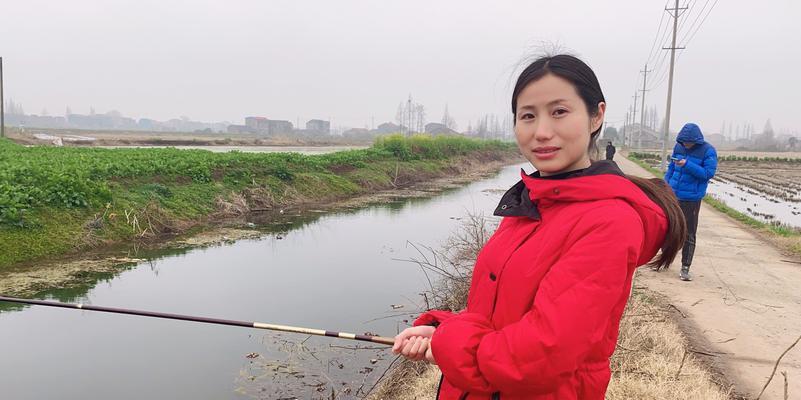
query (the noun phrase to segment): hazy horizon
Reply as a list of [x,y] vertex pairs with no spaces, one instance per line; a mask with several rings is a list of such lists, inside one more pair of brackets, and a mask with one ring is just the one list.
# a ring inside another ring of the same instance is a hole
[[[656,106],[661,119],[665,112],[667,58],[654,40],[661,20],[664,29],[669,19],[662,1],[624,1],[611,3],[506,2],[489,5],[473,1],[379,3],[352,0],[335,2],[311,1],[210,1],[164,4],[154,1],[75,1],[71,3],[9,0],[0,5],[0,56],[4,58],[5,96],[22,104],[28,114],[39,114],[43,108],[51,115],[63,115],[68,105],[74,113],[87,114],[91,106],[99,113],[117,110],[130,117],[164,120],[185,116],[198,121],[242,123],[246,116],[262,116],[304,123],[310,118],[331,119],[334,126],[364,127],[395,120],[396,107],[410,95],[426,107],[428,122],[439,122],[446,104],[462,131],[483,114],[508,115],[511,88],[521,65],[535,53],[558,46],[585,59],[596,71],[608,101],[607,122],[619,126],[643,81],[639,71],[650,57],[654,87],[647,93],[646,107]],[[791,38],[801,36],[801,28],[794,23],[801,4],[776,0],[771,6],[757,7],[743,1],[680,0],[691,9],[680,19],[679,46],[689,42],[677,55],[671,130],[691,120],[708,132],[719,131],[724,121],[735,126],[750,121],[759,133],[769,118],[777,133],[801,130],[801,117],[794,107],[801,104],[801,53]]]

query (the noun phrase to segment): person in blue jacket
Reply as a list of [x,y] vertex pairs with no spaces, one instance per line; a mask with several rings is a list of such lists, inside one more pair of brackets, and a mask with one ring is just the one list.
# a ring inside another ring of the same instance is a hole
[[717,154],[715,148],[705,141],[699,126],[693,123],[686,123],[678,134],[677,139],[665,177],[665,181],[670,185],[679,201],[687,223],[688,235],[682,250],[682,265],[680,278],[685,281],[692,280],[689,271],[694,254],[699,213],[701,201],[705,195],[709,180],[715,175],[717,166]]

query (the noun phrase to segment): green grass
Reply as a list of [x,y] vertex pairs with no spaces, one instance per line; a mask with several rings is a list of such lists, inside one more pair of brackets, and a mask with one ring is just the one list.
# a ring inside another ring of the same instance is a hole
[[214,153],[202,150],[160,149],[111,149],[60,147],[24,147],[5,139],[0,140],[0,268],[17,263],[65,253],[78,248],[119,242],[167,231],[181,231],[189,227],[205,224],[211,215],[220,210],[219,201],[232,201],[250,196],[275,205],[329,201],[395,185],[444,171],[458,158],[468,156],[499,157],[516,152],[513,145],[496,141],[482,141],[459,137],[402,136],[394,135],[378,139],[371,148],[318,155],[303,155],[295,153]]

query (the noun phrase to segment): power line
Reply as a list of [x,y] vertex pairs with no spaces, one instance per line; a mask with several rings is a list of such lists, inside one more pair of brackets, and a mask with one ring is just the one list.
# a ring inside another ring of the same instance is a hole
[[[683,41],[687,36],[688,32],[692,31],[696,24],[703,14],[706,9],[708,5],[710,0],[706,0],[703,6],[696,16],[689,28],[685,31],[680,42],[684,42]],[[689,16],[688,14],[688,18],[689,20]]]
[[[668,36],[670,31],[669,26],[669,24],[665,24],[665,28],[663,33],[662,36],[659,41],[660,47],[664,47],[668,40]],[[658,55],[660,53],[656,52],[655,51],[654,55]],[[650,57],[648,61],[649,63],[650,61]]]
[[[692,0],[688,0],[687,4],[685,4],[685,8],[686,6],[687,8],[689,3],[689,7],[686,12],[688,16],[692,14],[692,10],[694,7],[698,2],[697,0],[693,1]],[[689,19],[690,18],[686,18],[680,22],[678,28],[679,31],[681,31],[686,23]],[[704,7],[705,8],[706,4]]]
[[664,81],[667,76],[668,68],[663,68],[661,67],[668,65],[663,62],[667,59],[669,53],[664,51],[663,56],[660,60],[659,64],[655,68],[654,66],[654,71],[658,71],[656,73],[657,79],[655,79],[656,83],[653,83],[649,90],[653,90],[659,87]]
[[[659,26],[653,41],[652,46],[647,59],[646,64],[651,61],[651,59],[654,54],[654,50],[658,39],[659,39],[662,28],[662,26],[664,19],[665,13],[663,12],[660,19]],[[665,29],[667,30],[667,25],[665,25]]]
[[707,13],[703,18],[698,26],[698,28],[691,34],[689,39],[685,42],[684,41],[684,46],[685,46],[693,39],[695,35],[700,29],[703,25],[706,19],[712,11],[717,3],[718,1],[719,0],[715,0],[715,1],[710,8]]
[[[655,59],[657,60],[653,63],[650,62],[650,58],[647,64],[653,64],[654,66],[653,70],[656,71],[656,75],[662,77],[656,81],[658,81],[657,85],[661,83],[667,71],[667,68],[663,69],[666,66],[665,61],[667,58],[667,53],[663,52],[661,56]],[[664,48],[669,42],[668,38],[668,34],[670,31],[669,24],[665,24],[665,30],[660,41],[660,47]]]

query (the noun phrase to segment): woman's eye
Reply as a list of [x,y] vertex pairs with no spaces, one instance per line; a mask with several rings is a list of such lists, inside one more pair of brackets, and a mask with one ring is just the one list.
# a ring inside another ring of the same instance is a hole
[[563,115],[567,113],[567,110],[565,109],[558,109],[553,112],[553,113],[555,116],[559,116]]
[[534,115],[531,113],[523,113],[520,118],[521,120],[530,119],[534,118]]

